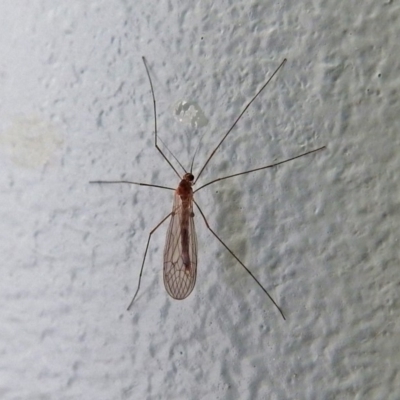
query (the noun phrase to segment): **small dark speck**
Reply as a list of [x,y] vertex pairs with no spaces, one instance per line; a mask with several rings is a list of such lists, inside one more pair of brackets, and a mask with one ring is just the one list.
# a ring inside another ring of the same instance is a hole
[[379,73],[378,75],[379,79],[381,77],[381,73]]
[[201,41],[202,40],[205,38],[201,37]]

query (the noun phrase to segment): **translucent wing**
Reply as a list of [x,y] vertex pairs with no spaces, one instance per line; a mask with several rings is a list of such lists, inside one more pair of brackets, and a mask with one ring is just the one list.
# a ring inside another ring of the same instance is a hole
[[194,223],[193,202],[190,200],[182,202],[180,197],[175,193],[174,198],[173,210],[167,234],[164,252],[164,269],[163,274],[165,287],[169,295],[173,298],[179,300],[185,299],[192,291],[195,285],[197,272],[197,241]]

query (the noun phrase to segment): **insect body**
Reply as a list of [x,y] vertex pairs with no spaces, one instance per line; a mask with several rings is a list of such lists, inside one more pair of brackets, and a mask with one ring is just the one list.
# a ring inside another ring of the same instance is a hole
[[174,191],[173,210],[150,231],[140,271],[137,289],[127,310],[131,308],[139,292],[144,265],[151,237],[154,232],[170,217],[170,222],[167,234],[164,252],[164,261],[163,274],[165,287],[169,295],[175,299],[181,300],[189,296],[195,286],[198,260],[197,255],[197,241],[194,222],[194,204],[208,229],[246,271],[269,298],[279,311],[281,315],[285,320],[284,313],[272,297],[249,269],[224,242],[210,226],[203,212],[193,197],[196,192],[214,183],[230,178],[274,167],[321,150],[325,148],[324,146],[282,161],[250,170],[215,179],[205,184],[193,191],[193,187],[216,152],[249,107],[269,83],[286,61],[284,60],[252,99],[244,108],[207,159],[195,180],[192,173],[194,158],[192,160],[190,172],[186,171],[182,164],[173,156],[185,173],[182,177],[177,171],[170,160],[165,155],[158,145],[157,118],[156,103],[153,86],[148,67],[145,58],[142,57],[150,85],[153,102],[154,119],[155,147],[180,179],[179,185],[176,190],[170,187],[152,184],[129,181],[94,181],[90,183],[110,183],[117,184],[124,183],[159,188]]
[[170,296],[179,300],[186,298],[192,291],[195,285],[197,272],[197,241],[194,223],[193,200],[193,190],[192,188],[194,177],[191,173],[186,173],[175,192],[170,224],[168,229],[164,253],[164,268],[163,272],[165,288]]

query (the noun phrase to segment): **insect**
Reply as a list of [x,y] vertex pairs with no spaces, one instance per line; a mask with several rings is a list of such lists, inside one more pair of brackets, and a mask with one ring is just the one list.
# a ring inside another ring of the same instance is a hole
[[104,184],[129,184],[152,187],[174,191],[174,198],[172,211],[161,220],[149,233],[140,271],[137,288],[132,300],[128,307],[128,311],[132,306],[139,292],[145,262],[151,238],[153,234],[166,220],[170,219],[164,252],[164,264],[163,271],[164,285],[169,295],[174,299],[181,300],[189,296],[195,285],[197,273],[198,256],[198,248],[194,220],[194,205],[199,212],[207,228],[226,249],[247,272],[268,297],[279,311],[282,317],[286,319],[282,310],[273,298],[249,269],[224,242],[210,226],[203,212],[194,198],[195,193],[212,184],[227,179],[274,167],[324,149],[324,146],[276,163],[218,178],[210,181],[195,190],[192,189],[216,152],[250,106],[284,65],[287,62],[285,58],[256,94],[247,104],[206,160],[196,179],[192,173],[194,158],[193,156],[189,173],[172,153],[171,154],[185,172],[182,178],[172,163],[158,145],[158,139],[157,122],[157,110],[154,89],[146,59],[142,57],[147,76],[149,81],[153,103],[155,137],[154,142],[155,147],[179,178],[180,182],[176,189],[169,187],[153,184],[121,180],[117,181],[93,181],[89,183]]

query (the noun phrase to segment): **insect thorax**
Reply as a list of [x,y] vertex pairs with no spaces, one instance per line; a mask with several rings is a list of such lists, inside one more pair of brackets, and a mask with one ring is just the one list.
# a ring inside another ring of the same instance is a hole
[[177,187],[176,193],[180,196],[182,200],[189,198],[193,196],[193,191],[192,187],[194,179],[194,176],[190,173],[186,173],[183,177],[179,184],[178,189]]

